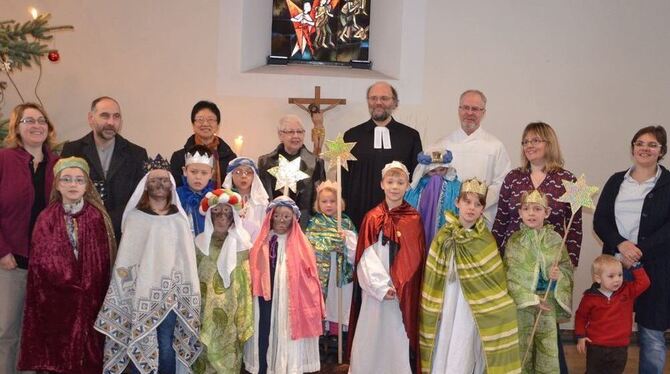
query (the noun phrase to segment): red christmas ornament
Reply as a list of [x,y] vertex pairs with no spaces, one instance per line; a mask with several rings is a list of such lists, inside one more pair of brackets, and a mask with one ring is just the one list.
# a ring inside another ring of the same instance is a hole
[[59,50],[52,50],[48,52],[48,59],[52,62],[58,62],[60,59],[60,55],[58,51]]

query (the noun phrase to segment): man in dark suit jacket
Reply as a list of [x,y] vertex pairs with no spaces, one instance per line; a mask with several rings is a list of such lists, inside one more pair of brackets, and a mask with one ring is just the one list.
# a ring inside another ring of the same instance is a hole
[[130,142],[118,134],[121,129],[123,122],[119,104],[114,98],[103,96],[94,100],[91,105],[91,110],[88,114],[88,122],[92,131],[83,137],[75,141],[65,143],[60,157],[78,156],[85,159],[90,167],[90,176],[102,198],[113,223],[115,233],[118,243],[121,235],[121,221],[126,204],[138,183],[144,175],[143,166],[148,157],[145,149]]

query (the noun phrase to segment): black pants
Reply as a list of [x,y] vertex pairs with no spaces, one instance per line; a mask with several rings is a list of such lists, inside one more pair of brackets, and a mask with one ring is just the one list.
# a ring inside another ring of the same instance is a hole
[[619,374],[624,372],[627,360],[627,346],[621,347],[608,347],[593,345],[587,345],[587,374]]

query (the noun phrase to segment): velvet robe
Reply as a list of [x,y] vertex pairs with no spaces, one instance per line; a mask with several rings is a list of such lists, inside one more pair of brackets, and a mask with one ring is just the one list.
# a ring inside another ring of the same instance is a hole
[[61,202],[52,202],[38,217],[32,237],[32,250],[29,265],[20,358],[18,366],[20,370],[35,370],[74,374],[102,373],[104,336],[94,330],[93,326],[109,285],[110,273],[110,250],[103,216],[99,210],[87,203],[73,217],[77,223],[78,259],[75,255],[67,233],[64,210]]
[[[410,364],[418,368],[418,316],[422,275],[426,256],[423,227],[419,213],[405,201],[397,208],[389,210],[387,203],[383,201],[367,213],[361,225],[356,253],[355,265],[358,266],[364,251],[378,241],[380,231],[383,231],[383,240],[390,242],[390,247],[395,247],[396,253],[391,256],[393,260],[390,267],[390,275],[397,293],[406,333],[409,339],[411,358],[416,360]],[[347,357],[351,353],[362,300],[362,290],[358,282],[357,272],[354,272],[352,301],[349,322],[349,329],[347,351]]]

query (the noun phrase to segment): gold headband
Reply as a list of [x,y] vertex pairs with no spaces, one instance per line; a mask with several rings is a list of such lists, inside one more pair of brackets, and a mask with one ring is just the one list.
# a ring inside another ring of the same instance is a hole
[[485,183],[481,182],[476,178],[472,178],[467,180],[462,183],[460,191],[462,193],[470,192],[479,194],[480,195],[486,196],[487,192],[487,187]]

